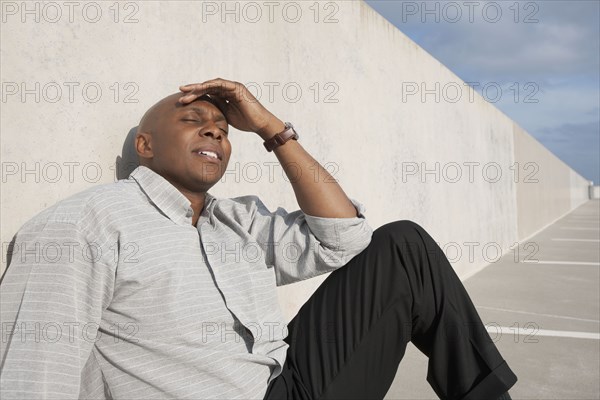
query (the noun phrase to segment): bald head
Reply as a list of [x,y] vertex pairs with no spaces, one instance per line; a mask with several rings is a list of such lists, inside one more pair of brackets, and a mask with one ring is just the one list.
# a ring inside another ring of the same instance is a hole
[[178,104],[178,100],[181,96],[181,92],[174,93],[160,100],[147,110],[141,119],[138,128],[137,133],[144,132],[152,134],[156,131],[160,121],[169,111],[175,110]]

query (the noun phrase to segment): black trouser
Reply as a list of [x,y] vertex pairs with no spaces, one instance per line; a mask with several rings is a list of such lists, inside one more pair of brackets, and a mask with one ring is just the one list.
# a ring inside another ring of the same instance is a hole
[[427,380],[440,399],[494,400],[513,386],[518,379],[495,347],[464,287],[439,246],[422,227],[410,220],[390,222],[375,230],[370,245],[345,265],[331,273],[288,325],[289,333],[285,340],[290,345],[282,372],[268,387],[265,399],[383,399],[390,387],[409,340],[428,357]]

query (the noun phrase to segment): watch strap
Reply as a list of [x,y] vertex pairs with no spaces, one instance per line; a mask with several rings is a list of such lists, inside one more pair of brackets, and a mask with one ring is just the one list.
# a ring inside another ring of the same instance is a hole
[[268,152],[272,151],[276,148],[282,145],[291,139],[295,140],[299,140],[299,136],[294,129],[292,124],[288,122],[285,123],[285,128],[282,132],[278,133],[264,142],[263,144]]

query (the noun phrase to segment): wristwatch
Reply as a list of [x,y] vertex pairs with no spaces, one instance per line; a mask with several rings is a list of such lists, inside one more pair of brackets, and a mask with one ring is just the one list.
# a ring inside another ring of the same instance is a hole
[[282,145],[291,139],[298,140],[299,136],[295,130],[292,124],[288,122],[285,122],[285,129],[281,132],[272,137],[264,142],[263,144],[268,152],[272,151],[276,148]]

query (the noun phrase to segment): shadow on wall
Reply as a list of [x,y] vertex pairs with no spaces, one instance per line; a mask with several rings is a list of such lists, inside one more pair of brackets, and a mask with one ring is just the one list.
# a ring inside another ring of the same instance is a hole
[[6,267],[0,278],[0,282],[1,284],[5,276],[11,261],[13,253],[13,251],[16,239],[16,234],[15,234],[9,244],[7,248],[6,258],[7,262]]
[[134,142],[137,131],[138,126],[134,126],[136,127],[131,128],[123,144],[122,151],[121,155],[116,157],[116,161],[115,163],[117,179],[127,179],[132,171],[139,166],[139,163],[137,153],[135,151]]
[[[127,179],[133,170],[138,167],[139,163],[137,155],[135,151],[134,142],[138,127],[136,126],[129,130],[122,147],[121,155],[117,156],[115,164],[117,179]],[[16,239],[16,233],[7,247],[6,256],[7,263],[4,271],[0,277],[0,281],[1,283],[10,265],[14,250],[13,252]]]

